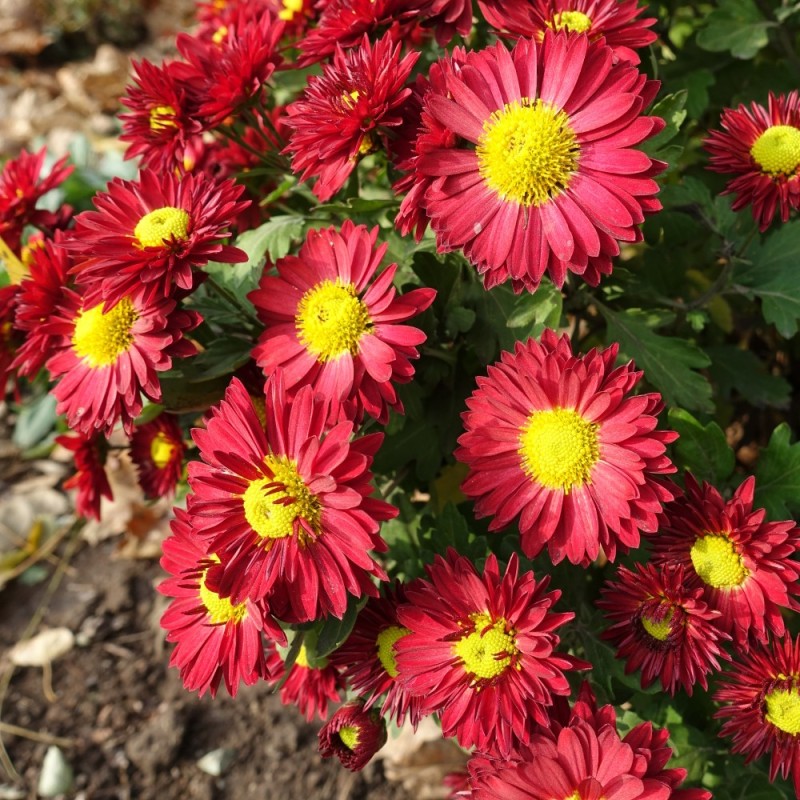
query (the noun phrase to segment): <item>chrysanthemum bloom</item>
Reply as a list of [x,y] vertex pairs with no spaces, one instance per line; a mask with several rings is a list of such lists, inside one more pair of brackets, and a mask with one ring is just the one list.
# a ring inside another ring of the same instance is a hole
[[504,3],[499,0],[477,0],[488,23],[500,31],[541,41],[547,30],[562,30],[577,34],[586,34],[593,42],[603,36],[607,45],[613,49],[615,58],[637,64],[641,61],[636,51],[656,41],[657,35],[649,29],[656,22],[655,18],[636,19],[646,10],[647,6],[638,7],[638,0],[525,0],[513,3]]
[[366,606],[360,611],[352,631],[346,642],[330,655],[331,662],[341,669],[353,692],[359,695],[367,710],[386,695],[380,710],[382,716],[395,719],[398,725],[402,725],[407,713],[412,724],[416,727],[421,717],[418,698],[411,696],[399,680],[396,658],[396,646],[398,641],[411,632],[400,624],[397,618],[397,606],[405,602],[405,588],[397,583],[393,589],[386,589],[383,597],[369,599]]
[[617,657],[626,660],[626,674],[641,668],[642,687],[646,688],[658,677],[664,690],[673,695],[681,684],[690,696],[696,682],[707,689],[707,673],[720,670],[719,658],[729,661],[730,657],[720,645],[731,638],[716,625],[721,612],[708,608],[702,598],[703,588],[686,586],[683,566],[662,565],[660,569],[650,564],[635,564],[635,572],[622,566],[618,570],[616,582],[608,582],[602,591],[603,599],[596,604],[606,610],[606,617],[614,624],[602,635],[618,647]]
[[319,751],[323,758],[337,757],[344,767],[355,772],[364,768],[371,758],[386,742],[386,726],[380,714],[375,710],[367,711],[360,701],[352,701],[339,708],[319,732]]
[[60,159],[55,163],[47,177],[40,177],[46,156],[46,148],[42,148],[38,153],[34,154],[23,149],[17,158],[8,160],[0,173],[0,237],[11,250],[18,254],[24,227],[28,225],[46,229],[57,227],[64,221],[62,213],[55,213],[43,210],[37,210],[36,205],[42,196],[60,185],[73,172],[73,167],[66,165],[67,155]]
[[395,44],[387,33],[373,46],[365,36],[358,47],[345,51],[338,47],[331,64],[323,65],[323,75],[311,77],[302,97],[286,107],[286,124],[294,130],[285,152],[292,153],[292,169],[304,181],[313,176],[319,176],[313,190],[320,201],[328,200],[344,185],[362,155],[381,148],[388,129],[398,126],[403,121],[397,109],[412,90],[403,87],[419,54],[413,51],[400,58],[400,43]]
[[649,81],[627,62],[614,63],[613,51],[600,41],[548,32],[542,43],[521,39],[510,54],[502,42],[479,52],[469,53],[460,72],[447,76],[445,92],[430,90],[423,101],[426,113],[463,139],[460,147],[432,149],[419,156],[418,174],[434,179],[423,200],[441,252],[461,249],[482,275],[487,289],[510,279],[515,290],[535,290],[546,271],[558,287],[562,286],[569,271],[579,275],[590,285],[598,285],[601,275],[611,273],[613,257],[619,254],[619,242],[640,242],[643,216],[660,209],[654,176],[665,167],[634,147],[664,128],[663,119],[640,115],[658,91],[658,81]]
[[5,397],[6,387],[18,347],[21,343],[19,334],[13,327],[20,291],[20,287],[14,284],[0,288],[0,401]]
[[140,157],[142,166],[167,172],[191,170],[202,147],[201,139],[204,128],[199,114],[200,96],[194,84],[181,78],[175,61],[166,61],[158,66],[146,60],[132,63],[134,82],[120,102],[129,108],[130,112],[121,114],[122,128],[121,140],[129,143],[125,158]]
[[176,508],[176,518],[171,524],[173,534],[164,541],[161,567],[172,576],[164,580],[158,588],[161,593],[173,599],[161,618],[161,625],[167,632],[167,641],[177,643],[170,659],[170,666],[178,667],[185,687],[202,695],[207,691],[214,697],[222,679],[231,697],[236,695],[240,681],[250,686],[259,679],[269,677],[261,637],[262,630],[267,636],[285,644],[286,639],[282,631],[263,605],[249,600],[236,604],[212,591],[206,583],[207,569],[217,561],[216,556],[206,550],[202,539],[193,533],[188,513]]
[[477,378],[478,388],[467,401],[468,410],[462,414],[466,432],[460,437],[456,457],[471,469],[461,489],[475,501],[476,515],[493,517],[489,530],[501,530],[519,516],[522,550],[531,558],[547,547],[554,564],[566,557],[574,564],[588,565],[603,550],[611,561],[619,549],[625,552],[639,546],[640,531],[656,531],[662,504],[674,497],[673,485],[661,476],[676,470],[665,454],[666,445],[677,437],[677,433],[655,429],[663,405],[659,393],[630,394],[643,375],[630,363],[614,368],[618,345],[574,356],[569,339],[546,329],[539,342],[516,343],[514,353],[503,351],[500,361],[489,367],[487,378]]
[[237,6],[234,17],[220,28],[210,43],[185,33],[177,34],[177,48],[186,61],[177,72],[182,79],[196,85],[201,100],[198,112],[208,127],[215,127],[252,102],[257,102],[266,83],[282,60],[278,48],[285,24],[264,7],[255,17],[247,9],[247,4]]
[[419,12],[421,24],[425,27],[434,29],[437,42],[441,47],[447,45],[456,34],[465,38],[469,36],[472,29],[472,5],[471,0],[427,0],[421,3]]
[[716,488],[704,482],[701,487],[690,473],[686,474],[686,493],[665,507],[658,534],[652,537],[653,564],[676,563],[684,566],[688,584],[703,588],[703,598],[710,608],[721,611],[717,626],[731,635],[736,648],[747,649],[750,644],[767,642],[768,632],[777,637],[784,636],[785,628],[781,608],[800,609],[796,596],[800,594],[800,562],[793,560],[800,546],[800,532],[793,521],[769,522],[763,509],[753,510],[755,479],[750,476],[734,493],[730,501],[725,501]]
[[791,776],[796,794],[800,798],[800,637],[793,642],[788,633],[781,641],[774,641],[771,647],[757,645],[749,653],[741,654],[741,661],[733,664],[730,670],[724,673],[713,698],[724,705],[713,716],[726,720],[719,734],[733,738],[732,752],[744,754],[748,763],[766,754],[770,754],[769,779],[773,781],[779,772],[784,779]]
[[387,248],[386,242],[376,247],[378,227],[369,230],[346,219],[339,232],[334,227],[310,231],[297,256],[288,256],[276,262],[278,276],[264,275],[258,289],[248,295],[266,328],[252,353],[267,376],[281,368],[286,388],[293,391],[301,385],[312,385],[332,401],[331,413],[360,422],[365,412],[385,425],[389,410],[403,411],[393,384],[410,382],[415,372],[410,360],[418,357],[417,348],[426,338],[422,330],[403,324],[432,304],[436,291],[423,287],[398,296],[392,284],[397,265],[391,263],[376,279],[375,275]]
[[383,437],[376,433],[351,441],[352,423],[343,421],[326,431],[327,402],[309,387],[302,388],[289,403],[279,373],[268,382],[266,405],[266,429],[259,420],[254,404],[241,382],[234,379],[219,406],[213,409],[205,430],[192,431],[203,461],[189,463],[189,482],[193,492],[193,524],[197,532],[209,538],[222,563],[208,575],[215,590],[235,603],[277,594],[273,607],[288,606],[292,623],[313,620],[331,614],[340,618],[347,608],[348,596],[378,595],[372,577],[385,580],[387,576],[368,551],[387,549],[379,534],[380,523],[396,514],[396,508],[372,497],[370,465]]
[[80,517],[100,520],[101,497],[112,500],[113,494],[105,470],[105,464],[107,448],[105,440],[102,436],[93,435],[89,437],[79,434],[73,435],[62,435],[55,438],[56,443],[73,452],[73,459],[75,474],[63,483],[65,489],[76,489],[75,511]]
[[[325,659],[318,659],[313,667],[309,663],[305,646],[302,645],[295,661],[289,670],[289,674],[280,689],[281,702],[285,705],[295,705],[309,722],[316,716],[322,720],[327,719],[329,702],[338,703],[346,684],[338,668]],[[284,662],[280,655],[275,651],[268,660],[268,665],[271,669],[271,683],[278,685],[285,675]]]
[[767,108],[753,101],[749,108],[743,104],[736,109],[724,109],[721,118],[722,131],[713,131],[703,143],[710,156],[710,170],[722,173],[731,173],[737,176],[728,183],[723,194],[736,194],[731,208],[737,212],[752,203],[752,214],[762,232],[768,228],[779,211],[782,223],[788,221],[791,210],[800,207],[800,96],[796,90],[786,95],[775,96],[770,91]]
[[87,304],[73,291],[65,290],[64,300],[49,327],[53,335],[53,352],[45,364],[54,380],[60,379],[52,391],[58,400],[57,413],[66,415],[69,427],[86,435],[99,431],[110,433],[119,420],[129,436],[133,430],[133,421],[143,408],[142,393],[157,403],[162,396],[157,373],[172,368],[172,357],[187,357],[195,354],[197,347],[183,336],[202,321],[196,312],[176,308],[173,300],[157,300],[150,302],[131,296],[122,296],[113,308],[108,309],[105,303]]
[[566,695],[571,691],[563,670],[590,666],[572,657],[553,652],[560,639],[553,631],[575,616],[572,612],[555,613],[550,610],[560,595],[559,591],[546,593],[549,577],[537,582],[531,572],[518,576],[518,558],[513,554],[502,577],[494,554],[487,559],[483,575],[479,575],[470,560],[449,549],[446,560],[439,556],[426,568],[431,581],[420,581],[406,588],[408,604],[397,608],[398,621],[411,632],[397,640],[395,647],[398,678],[410,694],[418,696],[421,714],[440,713],[444,736],[456,736],[460,745],[507,755],[518,740],[526,741],[534,721],[544,725],[554,695]]
[[57,232],[55,240],[45,240],[29,250],[27,261],[28,275],[19,283],[13,326],[18,331],[24,332],[25,340],[16,351],[12,366],[19,374],[33,379],[53,352],[54,338],[50,323],[64,295],[64,288],[68,282],[67,274],[72,262],[66,250],[60,246],[62,232]]
[[104,300],[114,304],[124,295],[140,295],[148,299],[170,297],[176,287],[185,292],[192,291],[197,282],[192,268],[204,265],[210,260],[234,263],[246,261],[248,256],[238,248],[222,244],[222,240],[229,236],[228,225],[250,202],[238,200],[245,188],[229,180],[219,182],[210,180],[202,174],[177,177],[173,172],[144,170],[137,181],[114,179],[107,186],[108,191],[95,195],[93,202],[97,210],[83,212],[76,217],[76,226],[68,245],[77,264],[73,268],[78,284],[86,285],[91,292],[90,301]]
[[139,483],[147,497],[154,498],[164,497],[173,494],[182,472],[185,449],[182,430],[175,415],[162,413],[156,419],[135,428],[130,441],[130,455],[137,469]]

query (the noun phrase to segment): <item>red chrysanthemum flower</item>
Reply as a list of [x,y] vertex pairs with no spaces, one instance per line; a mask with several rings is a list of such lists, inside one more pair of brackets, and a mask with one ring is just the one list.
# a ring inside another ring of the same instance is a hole
[[386,726],[379,713],[374,710],[368,712],[360,701],[352,701],[340,707],[318,733],[319,751],[323,758],[337,757],[344,767],[352,771],[358,771],[364,768],[371,758],[386,742]]
[[733,738],[732,752],[745,754],[747,763],[766,754],[770,754],[769,779],[774,780],[779,771],[783,778],[792,777],[796,794],[800,798],[800,636],[793,642],[788,634],[780,641],[775,641],[771,647],[756,646],[749,653],[741,655],[741,662],[734,662],[730,670],[724,674],[714,695],[716,701],[725,704],[713,716],[726,720],[719,734]]
[[507,755],[517,743],[528,739],[533,721],[544,725],[554,695],[566,695],[571,691],[563,670],[590,667],[570,656],[553,652],[560,639],[553,631],[575,616],[572,612],[555,613],[550,610],[560,595],[560,591],[546,592],[549,576],[538,582],[531,571],[518,576],[518,558],[513,554],[502,577],[494,554],[488,557],[483,574],[479,575],[470,560],[449,549],[446,560],[439,556],[426,568],[431,581],[420,580],[406,590],[408,604],[398,608],[397,615],[401,625],[411,631],[395,643],[398,678],[409,693],[418,697],[421,714],[440,713],[444,736],[456,736],[460,745]]
[[210,260],[234,263],[246,261],[248,256],[238,248],[221,244],[232,221],[250,202],[239,200],[244,188],[230,180],[219,182],[210,180],[202,174],[178,177],[173,173],[147,170],[141,173],[138,181],[112,180],[107,187],[108,191],[95,195],[93,202],[97,210],[83,212],[76,217],[76,225],[68,246],[77,262],[72,270],[79,284],[87,285],[91,293],[90,301],[104,300],[114,304],[123,296],[136,294],[147,299],[171,297],[176,286],[185,292],[191,292],[198,282],[192,268],[204,265]]
[[0,172],[0,237],[11,250],[18,254],[21,242],[21,236],[26,225],[47,229],[63,226],[70,212],[68,207],[57,213],[37,209],[36,205],[42,196],[60,185],[73,172],[73,167],[66,165],[67,155],[60,159],[54,164],[48,176],[44,178],[40,177],[46,156],[46,149],[42,148],[36,155],[23,149],[18,157],[7,161]]
[[181,476],[185,449],[182,430],[176,416],[163,412],[156,419],[135,428],[130,441],[130,456],[137,469],[139,483],[147,497],[156,498],[172,495]]
[[206,582],[207,571],[218,559],[206,550],[204,541],[192,532],[189,513],[181,509],[175,509],[176,517],[171,524],[173,534],[164,541],[161,567],[172,576],[163,581],[158,588],[161,593],[173,599],[161,618],[161,627],[168,631],[167,641],[177,643],[170,659],[170,666],[178,667],[185,687],[202,695],[207,691],[214,697],[222,679],[231,697],[236,695],[240,681],[250,686],[259,679],[269,677],[261,636],[262,632],[285,645],[286,639],[281,629],[262,604],[247,600],[235,605],[210,589]]
[[286,107],[286,124],[294,130],[285,152],[293,153],[292,170],[304,181],[313,176],[319,176],[313,190],[320,200],[327,201],[344,185],[361,155],[382,147],[388,129],[398,126],[403,121],[397,109],[412,90],[403,87],[419,54],[413,51],[400,59],[400,44],[394,44],[388,33],[373,46],[365,36],[358,47],[347,51],[338,48],[331,64],[323,65],[323,75],[311,77],[302,97]]
[[725,501],[716,488],[705,482],[700,486],[691,474],[686,473],[686,493],[665,507],[658,533],[651,538],[654,564],[674,563],[684,565],[688,583],[703,588],[703,598],[710,607],[721,612],[717,625],[732,636],[735,646],[746,650],[754,642],[765,643],[769,632],[778,637],[785,635],[785,625],[781,613],[782,608],[800,609],[796,596],[800,594],[800,563],[793,559],[800,546],[800,531],[793,521],[769,522],[763,509],[752,510],[756,479],[749,477],[734,493],[730,501]]
[[395,719],[398,725],[402,725],[407,713],[412,724],[416,727],[421,717],[418,698],[411,696],[399,680],[396,658],[396,643],[410,631],[398,623],[397,608],[406,601],[405,587],[397,583],[392,589],[386,589],[383,597],[369,599],[366,606],[360,611],[350,636],[330,657],[332,663],[338,666],[354,692],[359,695],[368,710],[386,694],[380,710],[382,716]]
[[710,170],[722,173],[732,173],[737,176],[728,183],[723,194],[736,194],[731,208],[737,212],[752,203],[752,215],[762,232],[768,228],[779,211],[782,223],[788,221],[791,210],[800,207],[800,94],[796,91],[775,97],[770,91],[767,108],[753,101],[749,108],[743,104],[736,109],[724,109],[721,118],[722,131],[712,131],[703,143],[710,156]]
[[127,159],[140,157],[142,166],[166,172],[191,170],[202,148],[201,138],[204,129],[199,113],[200,97],[195,84],[180,77],[181,68],[174,61],[166,61],[158,66],[146,60],[132,63],[134,82],[120,102],[129,108],[131,112],[121,114],[122,128],[121,140],[130,143],[125,155]]
[[194,492],[193,524],[198,532],[209,538],[222,563],[208,574],[214,589],[235,603],[276,594],[270,605],[287,609],[288,621],[303,622],[330,615],[341,617],[347,608],[348,596],[378,595],[372,577],[385,581],[387,576],[368,551],[387,549],[379,534],[380,522],[397,514],[393,506],[371,497],[373,490],[369,468],[383,436],[375,433],[351,441],[353,423],[341,421],[326,432],[327,402],[309,387],[302,388],[289,403],[279,373],[268,382],[265,429],[244,386],[234,378],[221,404],[213,410],[205,430],[192,431],[203,462],[189,463],[189,483]]
[[577,34],[585,34],[593,41],[603,37],[606,44],[614,50],[615,58],[637,64],[641,61],[636,51],[657,40],[657,35],[649,29],[656,22],[656,18],[637,19],[648,7],[638,7],[638,0],[524,0],[510,4],[495,0],[477,0],[488,23],[500,31],[541,41],[547,30],[562,30]]
[[[422,199],[441,252],[461,249],[482,275],[487,289],[511,278],[515,291],[535,290],[546,271],[560,288],[571,271],[593,285],[612,270],[612,258],[619,254],[619,242],[640,242],[643,216],[660,208],[654,176],[665,166],[634,147],[664,128],[661,118],[640,115],[658,91],[658,81],[649,81],[627,62],[614,63],[613,52],[601,42],[549,32],[542,43],[521,39],[510,54],[502,42],[480,52],[469,53],[462,68],[446,77],[446,92],[431,89],[424,98],[425,113],[463,139],[460,147],[439,147],[420,154],[417,173],[433,180]],[[429,131],[424,115],[421,137]]]
[[172,368],[172,357],[187,357],[195,354],[197,347],[183,336],[198,325],[202,319],[194,312],[176,308],[173,300],[158,300],[147,303],[136,297],[122,296],[110,311],[104,303],[89,304],[73,291],[66,289],[64,299],[49,328],[53,335],[53,353],[45,363],[53,379],[60,379],[52,391],[58,400],[57,413],[66,415],[69,426],[87,436],[98,430],[109,434],[120,420],[127,434],[132,434],[134,418],[143,410],[142,393],[157,403],[162,396],[157,373]]
[[418,357],[417,346],[425,341],[425,334],[417,328],[402,324],[429,307],[435,296],[435,289],[415,289],[398,297],[392,283],[397,266],[392,263],[375,279],[376,272],[388,246],[385,242],[376,248],[378,228],[368,229],[346,220],[340,229],[310,230],[298,256],[287,256],[277,262],[278,276],[264,274],[259,289],[248,295],[266,327],[252,353],[267,376],[281,368],[287,390],[310,384],[330,399],[332,420],[340,416],[359,422],[365,413],[386,425],[390,408],[402,413],[402,406],[393,384],[410,382],[415,372],[410,360]]
[[112,501],[113,495],[105,470],[107,447],[105,439],[101,436],[93,435],[89,437],[79,433],[75,435],[62,435],[56,437],[55,442],[74,453],[73,460],[76,473],[63,483],[65,489],[77,489],[75,505],[77,516],[99,520],[102,496]]
[[707,689],[707,673],[720,670],[719,658],[730,660],[730,656],[721,648],[721,643],[731,638],[718,627],[719,611],[709,609],[702,599],[703,588],[686,586],[683,567],[664,565],[659,569],[651,564],[635,564],[635,572],[623,566],[618,569],[616,582],[608,582],[602,590],[603,598],[596,605],[606,610],[606,616],[614,624],[603,633],[603,638],[612,641],[618,648],[617,657],[626,660],[626,673],[642,669],[641,683],[644,689],[658,678],[664,690],[673,695],[681,684],[690,696],[696,683]]
[[471,472],[461,487],[467,496],[476,499],[475,514],[494,517],[489,527],[493,531],[506,527],[518,514],[523,552],[534,558],[546,545],[554,564],[566,557],[574,564],[586,565],[599,556],[601,547],[612,561],[619,549],[625,552],[639,546],[640,531],[656,531],[662,504],[674,497],[673,485],[660,476],[676,470],[665,453],[666,447],[678,434],[655,429],[663,405],[659,393],[630,394],[643,375],[630,363],[614,368],[618,345],[574,356],[568,337],[546,330],[539,341],[517,342],[514,353],[503,352],[500,361],[489,367],[487,378],[477,378],[478,388],[467,401],[468,410],[462,414],[466,432],[460,437],[456,457],[469,466]]
[[28,273],[20,282],[14,319],[14,329],[25,333],[25,341],[17,349],[12,365],[19,374],[32,378],[38,373],[54,349],[54,334],[51,329],[52,318],[64,296],[64,290],[68,282],[67,274],[72,262],[66,250],[60,246],[62,234],[58,231],[54,240],[44,240],[28,251],[26,262]]
[[12,284],[0,288],[0,401],[5,397],[6,386],[20,343],[20,338],[14,327],[14,322],[20,291],[19,285]]
[[[302,645],[296,659],[280,689],[281,702],[285,705],[295,705],[309,722],[316,716],[324,721],[328,715],[329,702],[338,703],[341,699],[341,693],[345,688],[345,682],[337,667],[329,663],[328,659],[318,659],[313,667],[308,660],[305,645]],[[285,674],[284,661],[276,651],[268,658],[272,676],[270,681],[277,686],[283,679]]]
[[456,34],[465,38],[469,36],[472,29],[472,0],[428,0],[420,4],[419,18],[423,26],[434,28],[437,43],[444,48]]

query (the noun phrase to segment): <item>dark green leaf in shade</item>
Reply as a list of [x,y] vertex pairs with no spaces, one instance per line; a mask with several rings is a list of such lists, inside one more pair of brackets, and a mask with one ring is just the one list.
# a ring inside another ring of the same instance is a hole
[[192,360],[192,375],[187,379],[192,383],[210,380],[225,375],[229,375],[249,360],[253,344],[251,340],[228,336],[214,339],[207,348]]
[[446,315],[445,322],[447,329],[453,336],[469,331],[475,322],[476,316],[475,311],[468,308],[458,306],[448,310]]
[[512,328],[522,340],[528,337],[538,337],[545,328],[557,328],[561,319],[563,304],[563,297],[561,291],[557,289],[549,278],[545,277],[534,293],[524,292],[516,297],[511,313],[506,322],[507,327]]
[[326,657],[340,646],[346,640],[353,628],[359,612],[367,602],[366,597],[360,599],[350,596],[347,608],[341,619],[331,616],[324,620],[318,630],[313,657],[318,660]]
[[642,147],[648,154],[652,155],[658,152],[677,135],[687,115],[685,107],[688,96],[687,90],[682,90],[667,95],[657,102],[647,113],[651,116],[660,116],[666,123],[664,129],[655,136],[647,140]]
[[670,83],[673,88],[685,88],[688,93],[686,104],[686,109],[691,119],[699,119],[705,112],[709,105],[709,88],[714,85],[716,80],[714,74],[710,69],[698,68],[678,78],[673,79]]
[[754,0],[720,0],[717,7],[708,15],[705,28],[698,33],[697,43],[701,48],[711,52],[730,52],[734,57],[742,59],[751,59],[768,44],[768,29],[776,24],[765,19]]
[[712,359],[709,371],[713,380],[717,383],[721,394],[727,396],[734,390],[752,405],[760,407],[787,408],[790,401],[791,387],[787,380],[780,376],[770,374],[764,364],[754,353],[732,345],[704,346],[705,353]]
[[634,360],[638,368],[644,370],[646,380],[659,390],[668,404],[711,413],[715,409],[711,397],[711,386],[704,376],[693,370],[709,366],[710,360],[706,354],[695,345],[687,340],[656,334],[653,329],[672,321],[670,316],[658,318],[639,309],[628,309],[618,312],[601,305],[600,308],[608,324],[608,342],[619,342],[621,351]]
[[669,410],[669,427],[678,432],[680,437],[673,446],[674,452],[674,460],[679,467],[690,470],[698,480],[706,480],[716,485],[725,481],[731,474],[735,466],[735,454],[727,442],[724,432],[716,422],[712,421],[704,425],[688,412],[679,408],[673,408]]
[[663,187],[659,194],[659,199],[665,208],[696,207],[704,211],[710,216],[713,212],[713,201],[710,189],[707,185],[698,179],[687,175],[678,183],[669,184]]
[[755,473],[756,481],[755,502],[756,506],[766,508],[769,517],[774,520],[782,520],[789,519],[794,511],[800,510],[800,443],[791,443],[791,429],[787,423],[781,423],[773,432],[767,447],[761,451]]

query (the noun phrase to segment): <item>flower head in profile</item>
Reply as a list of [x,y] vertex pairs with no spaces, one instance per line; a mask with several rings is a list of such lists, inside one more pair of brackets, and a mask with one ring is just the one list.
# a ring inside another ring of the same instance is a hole
[[153,420],[138,426],[134,429],[130,443],[130,455],[137,469],[139,483],[148,498],[157,498],[172,495],[181,476],[183,468],[183,459],[186,448],[183,439],[183,433],[177,418],[173,414],[163,413]]
[[518,517],[523,552],[532,558],[546,547],[555,564],[566,557],[571,563],[587,565],[603,550],[612,561],[619,549],[625,552],[639,546],[640,531],[655,531],[662,504],[675,495],[664,475],[676,471],[666,454],[666,447],[678,434],[657,429],[657,416],[663,405],[657,393],[630,394],[643,375],[630,363],[615,368],[618,345],[580,355],[573,354],[569,338],[546,329],[539,341],[518,342],[513,353],[506,351],[478,382],[463,414],[465,432],[460,438],[456,457],[470,468],[462,489],[468,497],[476,499],[475,510],[479,516],[491,516],[490,530],[501,530]]
[[757,645],[748,653],[742,655],[722,677],[713,698],[723,705],[714,716],[724,720],[720,734],[733,739],[732,752],[744,754],[747,763],[766,754],[770,755],[769,779],[773,781],[779,772],[784,779],[791,776],[796,794],[800,797],[800,637],[794,640],[787,634],[780,640],[773,640],[772,646]]
[[49,327],[53,335],[53,351],[45,364],[52,377],[58,382],[51,391],[58,400],[57,413],[65,414],[70,427],[88,436],[97,431],[109,434],[120,420],[127,434],[132,434],[134,418],[141,412],[143,405],[142,394],[158,403],[162,395],[157,373],[171,368],[173,358],[195,355],[196,346],[183,335],[199,325],[200,317],[195,312],[176,308],[173,300],[155,300],[148,303],[134,296],[122,296],[111,309],[103,302],[90,304],[72,290],[65,290],[64,298]]
[[372,46],[366,35],[359,46],[350,50],[337,49],[331,64],[323,65],[323,75],[311,77],[302,97],[286,107],[286,123],[293,131],[286,151],[292,153],[292,168],[304,181],[313,176],[320,178],[312,189],[320,200],[328,200],[345,184],[361,155],[383,147],[387,131],[401,123],[398,108],[411,91],[404,85],[418,56],[414,51],[401,58],[399,45],[386,35]]
[[614,52],[602,42],[548,31],[541,43],[521,38],[510,53],[501,41],[485,50],[468,53],[462,69],[447,76],[445,90],[432,89],[425,95],[420,137],[436,130],[427,123],[430,118],[460,137],[459,145],[430,148],[420,155],[416,174],[431,181],[422,201],[441,252],[461,249],[490,288],[510,279],[515,290],[535,290],[546,272],[560,288],[570,271],[595,286],[603,275],[610,273],[621,242],[640,242],[643,216],[660,209],[654,177],[665,166],[635,148],[664,127],[661,118],[642,115],[659,87],[627,62],[614,63]]
[[388,245],[376,246],[378,227],[369,230],[346,220],[339,231],[335,227],[310,231],[297,256],[288,256],[277,261],[277,276],[265,274],[258,289],[248,295],[266,328],[252,353],[268,377],[281,368],[286,388],[293,392],[302,385],[310,385],[330,399],[332,419],[340,416],[360,422],[365,412],[385,425],[390,408],[401,412],[403,408],[393,384],[410,382],[415,372],[410,360],[418,358],[417,346],[426,340],[422,330],[403,324],[432,304],[436,290],[424,288],[398,295],[392,283],[397,268],[394,263],[375,276]]
[[102,497],[112,501],[113,495],[105,469],[107,446],[104,437],[96,435],[86,436],[82,434],[56,436],[55,442],[73,453],[74,475],[64,482],[64,489],[77,489],[75,507],[76,513],[82,518],[99,520]]
[[554,651],[560,640],[555,630],[575,616],[572,612],[556,613],[551,610],[561,592],[546,592],[549,578],[537,581],[531,571],[520,575],[517,556],[513,554],[502,576],[495,555],[491,554],[481,575],[469,559],[450,549],[446,559],[439,556],[427,569],[430,580],[421,580],[406,589],[407,604],[398,608],[398,621],[411,632],[398,639],[395,646],[398,678],[409,693],[419,698],[421,714],[439,713],[444,736],[456,736],[460,745],[507,756],[519,741],[526,741],[535,723],[547,723],[547,708],[556,696],[569,694],[569,685],[563,671],[590,665]]
[[164,541],[161,565],[170,576],[157,589],[172,600],[161,618],[161,625],[167,632],[167,641],[177,644],[170,657],[170,665],[178,668],[185,687],[202,695],[207,691],[214,697],[223,678],[228,694],[236,695],[240,682],[251,685],[259,679],[269,677],[261,636],[262,631],[268,636],[285,644],[285,636],[264,605],[248,600],[236,605],[211,590],[206,583],[207,570],[218,560],[214,554],[207,551],[204,541],[192,531],[190,518],[186,511],[176,508],[176,517],[171,524],[173,534]]
[[797,90],[777,96],[770,92],[767,107],[755,102],[732,109],[723,109],[720,125],[724,129],[712,131],[703,143],[710,156],[710,170],[735,175],[727,184],[724,194],[735,194],[731,209],[738,211],[752,204],[752,214],[762,232],[769,228],[778,213],[782,222],[787,222],[792,211],[800,207],[800,95]]
[[69,248],[76,263],[72,269],[78,284],[87,288],[90,301],[104,300],[113,305],[126,295],[137,295],[149,300],[171,297],[177,288],[185,293],[192,291],[200,280],[192,271],[210,260],[233,263],[247,261],[247,255],[238,248],[223,244],[232,221],[250,203],[239,199],[244,189],[230,180],[217,182],[200,173],[179,177],[170,171],[159,172],[149,169],[142,172],[137,181],[114,179],[108,184],[107,191],[99,193],[92,199],[96,209],[76,215],[76,226],[65,246]]
[[192,523],[198,534],[208,538],[221,562],[209,572],[210,586],[234,603],[267,597],[285,621],[304,622],[331,615],[342,618],[350,596],[378,595],[373,579],[386,580],[386,574],[369,552],[387,549],[379,534],[380,523],[396,515],[396,508],[372,497],[370,465],[383,437],[376,433],[351,440],[354,425],[348,421],[327,427],[328,408],[324,397],[305,386],[289,402],[279,373],[269,381],[265,406],[266,426],[261,423],[252,400],[241,382],[234,378],[222,402],[213,410],[205,428],[192,431],[202,460],[189,463],[189,482],[192,489]]
[[659,678],[663,689],[673,695],[681,685],[690,696],[696,682],[707,690],[707,673],[721,670],[719,659],[730,660],[722,645],[730,637],[716,624],[721,612],[708,608],[702,598],[702,587],[686,587],[683,566],[662,565],[660,569],[650,565],[635,564],[635,572],[621,565],[614,582],[608,582],[602,590],[603,598],[596,604],[605,610],[606,616],[613,624],[602,636],[617,646],[617,657],[626,660],[626,673],[641,669],[641,680],[643,689]]
[[360,701],[352,701],[339,708],[319,732],[319,751],[323,758],[337,757],[348,770],[357,771],[363,769],[372,757],[386,742],[386,726],[379,713],[374,710],[366,710]]
[[779,637],[785,634],[785,624],[781,612],[783,608],[799,609],[797,597],[800,593],[800,563],[795,558],[800,546],[800,532],[793,521],[769,522],[764,509],[753,509],[755,478],[751,477],[739,486],[729,501],[724,500],[717,489],[705,482],[700,486],[691,474],[686,473],[686,494],[666,505],[657,535],[652,536],[653,564],[683,564],[688,585],[703,588],[703,598],[710,608],[721,612],[716,625],[732,636],[735,647],[746,649],[755,642],[765,643],[769,633]]
[[541,41],[547,30],[564,31],[577,35],[585,34],[593,41],[603,37],[606,44],[613,49],[616,59],[639,65],[640,59],[637,50],[647,46],[656,40],[657,34],[650,29],[656,21],[654,17],[642,19],[638,18],[648,7],[638,5],[638,0],[523,0],[513,3],[505,3],[500,0],[478,0],[480,8],[489,24],[502,32]]

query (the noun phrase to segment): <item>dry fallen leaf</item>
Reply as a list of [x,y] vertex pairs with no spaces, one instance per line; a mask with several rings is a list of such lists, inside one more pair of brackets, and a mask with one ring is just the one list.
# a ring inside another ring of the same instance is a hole
[[34,666],[43,667],[50,664],[54,660],[67,653],[73,648],[75,641],[72,631],[63,627],[44,630],[32,638],[19,642],[10,650],[9,655],[11,662],[17,666]]

